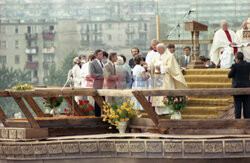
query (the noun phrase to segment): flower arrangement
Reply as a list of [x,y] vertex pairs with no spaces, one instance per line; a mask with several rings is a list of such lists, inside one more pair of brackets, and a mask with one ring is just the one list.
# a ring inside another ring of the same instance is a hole
[[[111,104],[104,102],[103,109],[105,113],[104,117],[103,115],[103,119],[104,123],[106,121],[117,128],[118,128],[118,123],[121,122],[127,122],[132,118],[137,117],[141,117],[137,115],[137,108],[132,108],[134,107],[134,103],[129,100],[129,99],[125,97],[125,102],[115,102]],[[108,129],[112,129],[111,125]]]
[[91,105],[90,105],[88,100],[84,100],[84,101],[80,99],[79,101],[79,105],[80,109],[84,112],[86,116],[93,115],[94,115],[94,107]]
[[25,84],[23,85],[18,85],[14,87],[11,88],[14,90],[30,90],[35,88],[31,85],[29,84]]
[[73,108],[69,109],[66,109],[65,107],[64,111],[66,116],[75,116],[75,112],[74,112]]
[[166,96],[165,98],[164,96],[163,103],[167,106],[174,112],[179,112],[183,110],[186,106],[188,101],[190,100],[189,97],[185,96]]
[[52,109],[57,107],[60,106],[63,101],[63,97],[43,97],[44,100],[46,100],[42,103],[46,106],[45,107],[51,108]]
[[[84,101],[80,99],[78,102],[79,104],[80,109],[82,110],[85,116],[87,116],[94,115],[94,107],[90,104],[88,100],[84,100]],[[74,116],[76,115],[73,109],[74,108],[68,109],[65,108],[64,110],[66,115],[69,116]],[[68,107],[70,107],[69,105]]]

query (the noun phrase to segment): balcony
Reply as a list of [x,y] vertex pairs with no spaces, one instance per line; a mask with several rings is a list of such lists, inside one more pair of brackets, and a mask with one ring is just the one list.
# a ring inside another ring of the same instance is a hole
[[38,62],[34,62],[28,61],[27,60],[25,68],[30,69],[37,69],[38,67]]
[[44,69],[48,69],[53,65],[56,63],[53,61],[46,61],[48,62],[43,62],[43,67]]
[[54,39],[55,37],[55,32],[43,32],[43,39]]
[[38,52],[38,47],[32,47],[30,48],[26,48],[25,53],[28,54],[37,54]]
[[55,52],[55,47],[46,47],[48,48],[43,48],[43,54],[54,54]]
[[25,37],[27,41],[37,40],[38,38],[38,34],[36,33],[27,33],[26,32]]

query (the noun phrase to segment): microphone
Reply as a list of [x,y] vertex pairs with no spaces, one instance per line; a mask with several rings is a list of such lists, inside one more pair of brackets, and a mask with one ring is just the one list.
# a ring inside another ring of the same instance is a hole
[[195,12],[197,10],[195,9],[190,9],[188,12],[188,14],[191,14],[191,12]]

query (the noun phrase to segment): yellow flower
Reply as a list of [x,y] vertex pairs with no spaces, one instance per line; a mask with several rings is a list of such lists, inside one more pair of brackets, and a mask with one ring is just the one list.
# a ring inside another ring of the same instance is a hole
[[115,124],[118,124],[119,121],[115,121]]
[[115,118],[119,118],[118,114],[117,116],[116,114]]
[[124,101],[123,106],[125,106],[126,108],[127,104],[126,101],[125,103]]
[[132,107],[133,107],[135,103],[133,101],[132,103]]
[[126,118],[125,121],[129,121],[129,118]]
[[129,103],[130,103],[130,100],[126,101]]
[[111,123],[111,120],[108,120],[108,123]]
[[122,108],[124,111],[125,107],[126,106],[121,106],[121,110]]
[[111,125],[109,128],[110,129],[112,129]]
[[123,122],[124,120],[124,118],[121,118],[120,121]]
[[106,118],[104,118],[103,120],[105,123],[106,119]]

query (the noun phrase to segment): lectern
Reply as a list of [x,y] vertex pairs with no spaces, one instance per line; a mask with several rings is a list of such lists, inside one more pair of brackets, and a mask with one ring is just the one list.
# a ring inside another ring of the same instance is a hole
[[[192,20],[193,21],[185,22],[185,31],[191,31],[192,43],[192,60],[188,65],[187,67],[190,68],[204,68],[204,64],[200,61],[199,56],[199,32],[202,31],[207,31],[207,26],[196,21]],[[195,56],[194,53],[194,44],[195,46]],[[194,33],[195,35],[195,41],[194,38]]]

